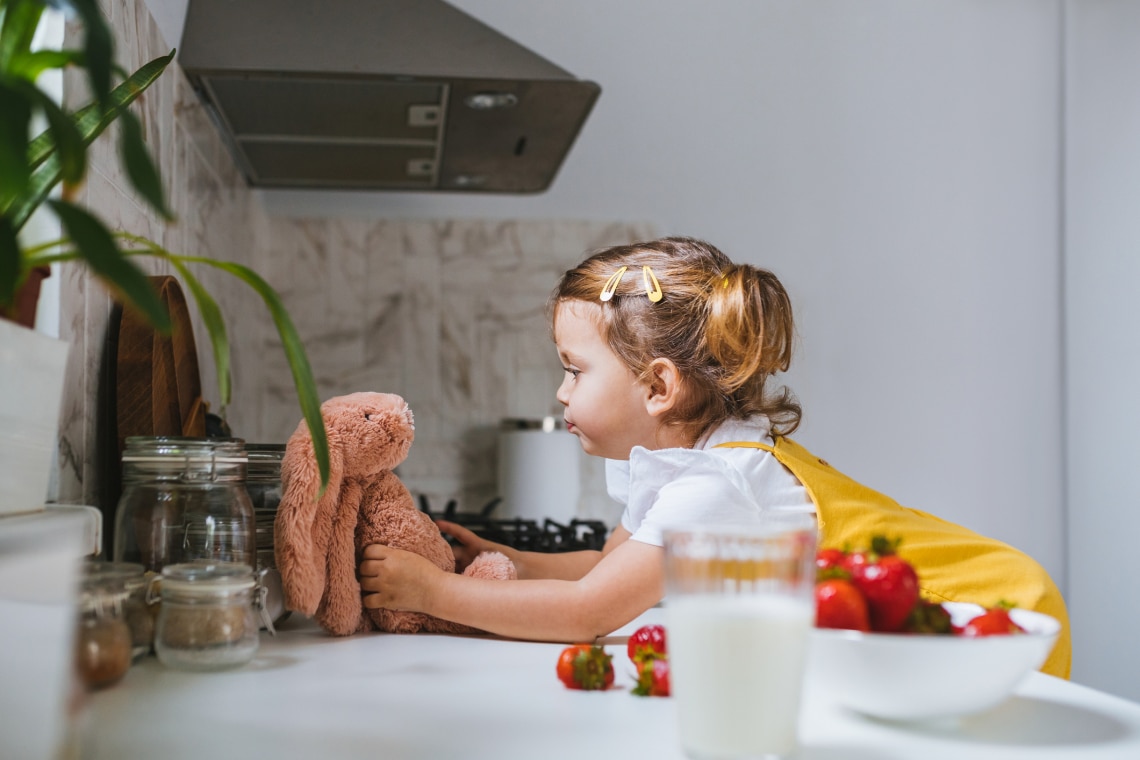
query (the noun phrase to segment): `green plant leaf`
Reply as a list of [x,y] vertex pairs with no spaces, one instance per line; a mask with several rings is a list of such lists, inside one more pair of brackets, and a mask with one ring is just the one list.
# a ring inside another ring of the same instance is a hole
[[[36,166],[27,189],[8,205],[0,197],[0,212],[11,219],[14,227],[19,230],[30,216],[32,212],[44,202],[61,177],[59,163],[55,153],[55,144],[49,131],[35,138],[29,148],[29,165]],[[75,114],[74,119],[85,144],[89,145],[118,115],[160,76],[176,52],[172,50],[170,54],[153,60],[139,69],[127,80],[114,89],[111,95],[112,108],[104,112],[97,104],[90,104]]]
[[[26,94],[21,92],[19,88],[0,81],[0,203],[17,196],[27,188],[31,178],[30,170],[25,159],[28,133],[32,110]],[[17,230],[20,225],[13,225]]]
[[219,403],[223,409],[228,406],[231,400],[232,390],[230,371],[230,345],[221,310],[217,303],[188,268],[178,257],[171,255],[167,258],[182,277],[196,302],[210,338],[217,376],[219,393]]
[[25,90],[27,96],[37,104],[44,115],[49,125],[48,130],[54,138],[60,163],[60,173],[63,180],[70,182],[77,182],[83,178],[86,170],[86,149],[82,136],[73,120],[45,93],[30,85],[24,85],[21,89]]
[[328,441],[312,371],[299,335],[278,294],[260,275],[244,265],[201,257],[170,255],[180,261],[204,264],[226,271],[247,283],[265,302],[280,336],[293,378],[302,412],[309,429],[322,482],[322,493],[329,480],[329,462]]
[[[154,59],[141,67],[113,90],[110,96],[112,107],[105,113],[97,103],[91,103],[75,112],[73,117],[85,143],[89,145],[97,137],[118,117],[119,113],[127,107],[159,77],[174,57],[176,51],[172,50],[169,54]],[[32,140],[28,148],[28,162],[34,167],[42,163],[56,149],[49,130]]]
[[0,310],[5,310],[14,304],[15,294],[21,279],[21,268],[20,264],[21,254],[15,231],[8,219],[0,216]]
[[4,3],[3,23],[0,27],[0,72],[12,72],[13,62],[23,54],[29,52],[43,11],[43,3],[35,0],[13,0]]
[[116,244],[111,234],[98,219],[86,211],[65,201],[51,200],[49,204],[59,218],[69,238],[74,242],[78,253],[111,290],[132,306],[142,312],[150,323],[159,331],[169,334],[172,328],[170,316],[144,273],[136,266],[127,260]]
[[120,122],[121,126],[120,155],[131,182],[134,187],[156,212],[168,220],[173,220],[173,215],[166,205],[161,179],[148,151],[142,135],[141,125],[135,114],[125,109],[121,114]]
[[75,65],[82,62],[83,57],[81,51],[69,50],[38,50],[33,52],[17,56],[11,63],[10,72],[15,76],[33,82],[45,71],[51,69],[62,69],[69,65]]
[[68,5],[72,6],[83,20],[84,34],[84,52],[85,66],[92,90],[97,102],[103,104],[104,108],[110,108],[111,74],[113,63],[114,42],[110,29],[100,9],[94,0],[64,0]]

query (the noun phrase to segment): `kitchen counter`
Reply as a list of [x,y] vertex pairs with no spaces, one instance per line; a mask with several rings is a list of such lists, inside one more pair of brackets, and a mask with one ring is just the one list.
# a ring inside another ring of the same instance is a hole
[[[310,621],[293,615],[274,639],[265,633],[255,662],[234,671],[199,674],[168,670],[152,656],[133,667],[119,684],[91,696],[80,729],[83,757],[100,760],[313,758],[389,760],[408,758],[485,758],[492,760],[573,758],[684,759],[676,737],[675,701],[629,695],[632,682],[623,637],[645,622],[661,622],[662,610],[654,609],[604,641],[615,660],[615,688],[602,693],[565,690],[555,676],[555,663],[563,645],[513,641],[494,637],[364,634],[342,639],[327,636]],[[829,703],[808,682],[800,728],[801,758],[815,760],[868,760],[872,758],[1081,758],[1140,758],[1140,705],[1035,672],[1006,703],[982,715],[956,721],[902,724],[864,718]]]

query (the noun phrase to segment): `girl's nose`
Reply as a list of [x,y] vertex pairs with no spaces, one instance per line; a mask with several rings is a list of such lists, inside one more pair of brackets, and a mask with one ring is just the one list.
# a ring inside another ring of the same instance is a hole
[[556,400],[564,406],[568,406],[569,400],[569,394],[567,388],[567,382],[569,378],[568,374],[556,391]]

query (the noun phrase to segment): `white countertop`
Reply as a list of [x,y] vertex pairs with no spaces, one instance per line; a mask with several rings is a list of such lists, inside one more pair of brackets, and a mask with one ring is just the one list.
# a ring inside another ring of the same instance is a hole
[[[605,692],[570,691],[555,678],[555,663],[563,645],[513,641],[491,637],[367,634],[346,638],[330,638],[309,621],[294,615],[275,639],[264,633],[256,661],[235,671],[199,674],[168,670],[152,656],[133,667],[118,685],[92,695],[82,722],[82,757],[94,760],[316,758],[386,760],[409,758],[485,758],[492,760],[567,758],[684,759],[676,737],[674,699],[635,697],[623,640],[611,636],[616,674],[615,688]],[[865,718],[832,705],[808,683],[800,728],[800,759],[815,760],[1031,758],[1140,758],[1140,705],[1035,672],[1009,701],[986,713],[957,721],[922,724],[896,724]],[[655,609],[617,633],[627,634],[645,622],[661,622],[661,609]]]

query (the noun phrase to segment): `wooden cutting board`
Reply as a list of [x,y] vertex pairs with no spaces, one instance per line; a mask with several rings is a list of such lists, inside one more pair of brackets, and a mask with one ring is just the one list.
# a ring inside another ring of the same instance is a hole
[[116,369],[116,403],[117,433],[120,453],[128,436],[205,436],[205,408],[202,398],[198,359],[187,303],[180,284],[173,276],[149,277],[171,316],[173,331],[171,335],[163,335],[150,326],[138,311],[124,306],[119,326]]

